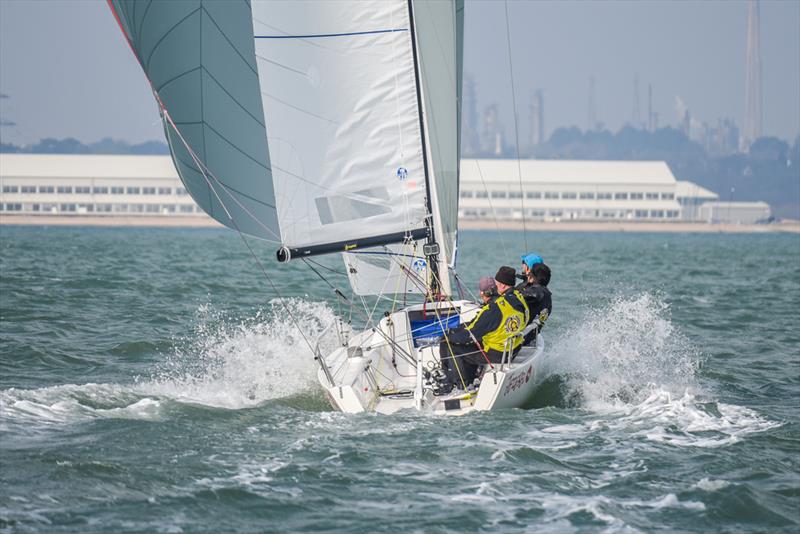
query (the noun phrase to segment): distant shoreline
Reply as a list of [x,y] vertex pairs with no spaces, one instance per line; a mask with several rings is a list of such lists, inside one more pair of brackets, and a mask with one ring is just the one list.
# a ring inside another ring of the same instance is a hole
[[[687,222],[653,222],[607,221],[590,222],[562,221],[556,222],[526,221],[525,228],[530,231],[582,232],[655,233],[723,233],[727,234],[778,233],[800,234],[800,221],[790,221],[778,223],[753,225],[716,224]],[[0,225],[7,226],[15,225],[24,226],[64,226],[121,227],[215,228],[223,227],[220,223],[206,216],[115,216],[79,215],[26,215],[4,214],[0,216]],[[463,230],[523,230],[522,220],[501,220],[496,222],[488,220],[459,220],[459,228]]]

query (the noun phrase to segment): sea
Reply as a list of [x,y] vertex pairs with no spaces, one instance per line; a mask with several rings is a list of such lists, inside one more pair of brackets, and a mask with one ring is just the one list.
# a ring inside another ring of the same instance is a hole
[[544,330],[547,350],[539,371],[547,378],[524,408],[449,417],[406,412],[389,416],[332,412],[315,380],[316,366],[309,346],[337,316],[365,325],[353,306],[383,312],[389,302],[342,302],[332,288],[349,289],[339,256],[317,258],[317,275],[304,264],[277,265],[274,244],[247,240],[226,229],[4,227],[0,227],[0,532],[311,532],[798,532],[800,518],[800,235],[661,234],[464,231],[460,234],[458,272],[467,288],[505,264],[517,267],[522,253],[536,251],[552,269],[553,313]]

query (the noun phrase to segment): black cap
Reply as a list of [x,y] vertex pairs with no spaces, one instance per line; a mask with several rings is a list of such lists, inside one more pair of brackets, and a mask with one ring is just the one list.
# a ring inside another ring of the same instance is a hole
[[516,279],[516,272],[514,268],[507,266],[502,266],[498,271],[495,276],[495,280],[500,283],[504,284],[508,286],[514,286]]

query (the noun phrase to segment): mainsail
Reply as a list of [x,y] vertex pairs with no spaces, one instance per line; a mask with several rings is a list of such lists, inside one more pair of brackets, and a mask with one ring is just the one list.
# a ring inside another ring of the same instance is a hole
[[[463,0],[343,0],[312,2],[280,0],[151,2],[136,0],[107,0],[151,84],[164,116],[166,134],[178,172],[196,202],[215,219],[248,235],[281,243],[279,260],[371,247],[370,252],[392,251],[391,243],[417,243],[410,263],[440,274],[440,289],[449,294],[448,265],[454,264],[457,219]],[[353,285],[368,293],[380,278],[374,261],[359,260],[373,282]],[[423,263],[417,261],[423,241],[428,245]],[[390,261],[386,276],[398,276]]]

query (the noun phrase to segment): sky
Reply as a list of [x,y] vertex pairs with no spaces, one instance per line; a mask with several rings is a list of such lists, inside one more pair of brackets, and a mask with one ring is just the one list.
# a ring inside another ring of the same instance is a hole
[[[648,85],[652,83],[654,111],[658,112],[660,125],[678,125],[677,107],[686,106],[695,119],[715,125],[720,118],[732,117],[741,128],[745,109],[745,70],[747,3],[743,1],[580,1],[466,0],[465,70],[476,82],[478,109],[496,102],[508,134],[513,134],[513,113],[516,108],[522,139],[529,135],[529,106],[533,89],[543,90],[545,135],[562,126],[587,127],[590,77],[594,77],[596,118],[613,132],[632,120],[634,102],[634,76],[639,78],[641,116],[646,118]],[[0,0],[0,135],[5,143],[31,144],[45,137],[74,137],[86,143],[109,137],[134,143],[164,138],[155,103],[143,74],[114,20],[104,0]],[[762,0],[760,9],[763,110],[763,133],[792,141],[800,132],[800,0]],[[513,70],[516,100],[512,100],[510,71]],[[506,4],[510,31],[506,31]]]

